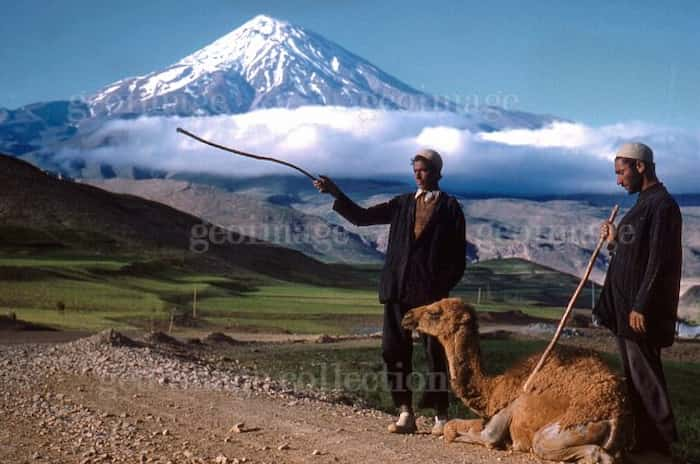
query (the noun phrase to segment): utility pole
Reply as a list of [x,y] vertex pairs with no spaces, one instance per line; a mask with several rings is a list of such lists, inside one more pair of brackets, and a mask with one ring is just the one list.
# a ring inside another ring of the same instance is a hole
[[175,310],[176,309],[172,308],[170,314],[170,321],[168,330],[168,334],[171,334],[173,329],[174,322],[174,318]]
[[198,288],[194,287],[193,296],[192,314],[192,318],[195,319],[196,319],[197,315],[197,289]]

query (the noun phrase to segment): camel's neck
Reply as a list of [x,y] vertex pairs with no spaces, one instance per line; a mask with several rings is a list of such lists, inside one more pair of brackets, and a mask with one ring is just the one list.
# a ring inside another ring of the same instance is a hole
[[453,391],[463,402],[469,408],[480,416],[485,416],[488,402],[490,378],[483,372],[479,340],[477,335],[467,335],[467,328],[460,329],[450,340],[441,340],[445,349],[449,367],[451,387]]

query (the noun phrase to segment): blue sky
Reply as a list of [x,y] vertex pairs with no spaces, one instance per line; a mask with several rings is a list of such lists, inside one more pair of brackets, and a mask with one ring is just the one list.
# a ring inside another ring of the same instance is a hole
[[140,1],[125,0],[117,4],[78,0],[2,2],[0,61],[4,70],[0,74],[0,106],[12,108],[36,101],[67,98],[90,93],[117,79],[160,69],[211,42],[261,12],[305,26],[338,43],[413,86],[429,92],[481,101],[496,96],[507,97],[515,109],[554,114],[594,126],[636,119],[659,125],[697,129],[700,125],[700,54],[698,25],[700,2],[608,1],[593,0],[585,2],[551,1],[526,2],[514,1],[466,2],[440,1],[259,1],[251,2],[203,0],[196,2]]

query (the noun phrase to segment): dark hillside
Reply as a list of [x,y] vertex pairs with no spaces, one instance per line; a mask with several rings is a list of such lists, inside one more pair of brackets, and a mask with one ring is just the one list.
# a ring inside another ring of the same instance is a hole
[[[220,269],[222,265],[238,268],[284,280],[331,285],[358,285],[356,274],[340,266],[330,266],[310,258],[301,253],[214,227],[194,216],[156,202],[129,195],[111,193],[90,185],[56,178],[21,160],[0,154],[0,248],[6,252],[48,248],[67,249],[82,252],[121,253],[152,255],[177,253],[199,262],[208,262]],[[214,245],[207,237],[201,242],[208,247],[208,252],[199,254],[191,252],[192,231],[205,228],[219,245]]]

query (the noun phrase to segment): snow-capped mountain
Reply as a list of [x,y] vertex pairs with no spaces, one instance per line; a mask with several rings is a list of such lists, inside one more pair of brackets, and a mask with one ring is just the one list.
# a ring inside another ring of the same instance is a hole
[[240,113],[260,108],[277,107],[296,107],[304,105],[331,105],[394,109],[453,110],[455,105],[445,100],[436,99],[405,84],[365,60],[317,34],[286,22],[263,15],[259,15],[207,46],[161,71],[121,80],[108,86],[88,100],[95,115],[148,114],[201,115]]
[[278,107],[293,108],[306,105],[330,105],[392,110],[453,111],[466,118],[465,128],[475,131],[493,131],[505,128],[539,128],[559,118],[490,106],[464,109],[452,102],[426,94],[398,80],[357,55],[311,31],[261,14],[224,36],[163,70],[120,80],[84,100],[40,102],[14,110],[0,109],[0,151],[21,156],[51,170],[65,169],[66,162],[52,163],[55,154],[68,147],[77,159],[68,175],[81,177],[88,174],[82,166],[90,162],[78,152],[114,144],[120,136],[101,133],[101,138],[93,136],[108,120],[149,116],[201,116],[244,113],[255,109]]

